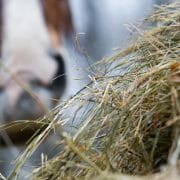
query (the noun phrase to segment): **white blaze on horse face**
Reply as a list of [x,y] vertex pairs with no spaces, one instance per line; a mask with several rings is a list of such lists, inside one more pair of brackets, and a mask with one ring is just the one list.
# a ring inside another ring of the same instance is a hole
[[[43,14],[40,2],[37,0],[4,0],[3,19],[3,33],[2,54],[2,58],[6,66],[13,75],[15,75],[22,72],[26,72],[34,76],[45,84],[48,84],[53,77],[57,69],[57,64],[52,58],[48,56],[48,49],[51,45],[50,38],[43,18]],[[4,81],[8,81],[9,77],[8,75],[3,75]]]

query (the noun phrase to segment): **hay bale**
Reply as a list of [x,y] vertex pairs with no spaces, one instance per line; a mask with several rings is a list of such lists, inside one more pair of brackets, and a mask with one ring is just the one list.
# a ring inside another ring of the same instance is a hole
[[[52,129],[60,117],[65,124],[69,122],[73,123],[78,115],[82,122],[78,124],[79,128],[77,132],[72,135],[61,131],[64,147],[59,156],[42,164],[40,168],[35,170],[32,179],[81,179],[82,177],[88,179],[150,179],[164,179],[161,177],[173,177],[172,174],[178,179],[178,173],[173,174],[179,170],[177,165],[180,152],[180,62],[179,54],[180,39],[180,3],[178,2],[165,6],[159,7],[156,11],[146,22],[157,23],[156,27],[150,27],[145,30],[134,28],[140,36],[134,43],[126,49],[109,58],[105,58],[95,66],[106,67],[106,73],[100,73],[94,78],[92,78],[92,83],[67,102],[54,109],[54,113],[58,115],[45,130],[41,137]],[[160,173],[156,175],[151,176],[152,173],[160,171],[163,164],[168,164],[169,170]],[[72,108],[74,113],[73,117],[65,115]],[[38,139],[33,143],[38,144],[41,138]],[[28,152],[23,154],[23,157],[28,157]],[[149,175],[140,177],[138,176],[150,174]],[[121,173],[130,175],[131,176],[123,175]],[[139,175],[134,177],[133,175]]]
[[169,163],[172,165],[176,165],[178,155],[174,155],[175,152],[180,150],[176,148],[179,137],[180,127],[180,65],[179,53],[180,39],[180,2],[161,7],[146,21],[151,22],[156,22],[159,26],[150,28],[145,31],[136,29],[140,36],[135,43],[125,50],[117,53],[115,56],[106,59],[98,64],[108,67],[106,73],[93,78],[92,83],[89,87],[76,96],[75,96],[70,106],[80,101],[80,105],[79,112],[82,106],[86,107],[91,106],[87,111],[83,110],[82,116],[83,122],[80,129],[75,135],[71,136],[64,134],[64,141],[65,147],[58,157],[46,163],[33,175],[34,179],[78,178],[83,177],[89,178],[91,177],[102,176],[104,180],[103,171],[114,173],[125,173],[131,175],[143,175],[154,172],[159,171],[159,167],[163,164]]

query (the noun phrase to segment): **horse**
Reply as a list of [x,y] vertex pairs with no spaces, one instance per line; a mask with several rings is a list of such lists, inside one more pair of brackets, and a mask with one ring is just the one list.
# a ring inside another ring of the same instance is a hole
[[[0,124],[4,125],[12,123],[18,120],[35,120],[41,117],[51,109],[56,106],[65,91],[67,83],[66,68],[66,50],[64,47],[64,37],[71,37],[73,33],[73,27],[69,5],[69,1],[65,0],[32,0],[28,1],[20,0],[0,0],[0,82]],[[16,126],[7,130],[0,128],[0,144],[1,158],[0,173],[1,169],[6,175],[10,168],[9,162],[7,162],[7,156],[12,156],[9,154],[18,154],[15,146],[23,144],[33,135],[34,131],[33,127],[24,128]],[[3,162],[3,157],[6,162]]]

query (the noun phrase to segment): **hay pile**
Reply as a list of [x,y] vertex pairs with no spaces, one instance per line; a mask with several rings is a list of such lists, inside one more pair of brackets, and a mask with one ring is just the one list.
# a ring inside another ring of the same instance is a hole
[[[176,178],[180,178],[179,172],[180,140],[180,53],[180,2],[160,7],[156,11],[146,22],[158,25],[144,30],[134,27],[139,36],[135,43],[126,49],[109,58],[102,60],[97,66],[102,67],[106,67],[106,72],[99,71],[98,75],[92,79],[92,83],[67,102],[60,104],[57,108],[53,110],[54,118],[45,131],[32,142],[19,160],[26,159],[32,153],[32,148],[37,146],[48,133],[55,127],[59,120],[62,120],[64,124],[72,123],[71,130],[72,132],[77,126],[81,127],[72,135],[59,130],[62,136],[61,143],[65,145],[58,157],[42,164],[40,168],[35,170],[32,178],[35,179],[92,179],[147,179],[151,178],[155,179]],[[22,162],[16,166],[16,171],[21,168]],[[72,107],[74,113],[68,113]],[[153,173],[160,171],[160,173],[153,175]],[[75,119],[79,119],[78,124]],[[166,167],[162,168],[166,163]]]

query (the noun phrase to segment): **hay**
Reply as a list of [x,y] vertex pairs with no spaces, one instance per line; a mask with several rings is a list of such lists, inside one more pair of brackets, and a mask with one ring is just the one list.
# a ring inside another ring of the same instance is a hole
[[[100,68],[99,72],[95,78],[92,78],[92,83],[67,102],[62,103],[57,108],[53,110],[54,115],[54,119],[40,136],[37,137],[24,153],[22,157],[28,158],[31,153],[34,146],[36,147],[44,136],[48,134],[57,124],[58,120],[62,120],[65,125],[71,124],[71,130],[76,132],[73,134],[68,134],[60,130],[62,137],[61,143],[65,144],[58,157],[43,163],[41,167],[35,170],[31,179],[41,180],[48,179],[142,179],[161,179],[168,178],[178,179],[179,168],[178,161],[180,154],[180,63],[179,55],[180,37],[180,3],[178,2],[165,6],[159,7],[153,15],[145,21],[157,25],[144,30],[133,27],[139,35],[139,37],[134,44],[110,58],[106,58],[97,64]],[[162,165],[167,164],[166,170],[162,171]],[[105,73],[101,71],[103,65],[106,69]],[[160,173],[153,175],[153,173],[160,171]],[[21,163],[16,169],[20,169]],[[71,108],[74,113],[72,116]],[[76,119],[80,120],[77,124]],[[76,131],[77,125],[79,129]]]

